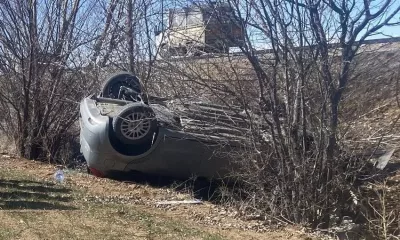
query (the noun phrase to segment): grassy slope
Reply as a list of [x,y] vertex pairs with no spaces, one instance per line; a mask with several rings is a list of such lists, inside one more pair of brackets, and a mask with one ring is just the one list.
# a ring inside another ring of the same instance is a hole
[[0,238],[5,239],[23,238],[28,239],[57,239],[61,238],[74,239],[142,239],[168,239],[223,239],[217,234],[213,234],[174,220],[151,214],[139,207],[117,203],[96,201],[96,197],[87,198],[91,195],[81,189],[67,185],[61,185],[46,181],[41,181],[20,170],[8,169],[1,169],[0,174],[0,208],[4,211],[0,212],[1,219]]
[[[73,171],[66,173],[66,182],[62,184],[57,184],[52,180],[54,171],[53,166],[21,159],[5,158],[0,157],[0,219],[0,239],[210,239],[310,239],[299,231],[293,230],[283,230],[272,231],[267,234],[249,230],[238,230],[235,224],[244,224],[241,220],[225,217],[217,223],[204,221],[217,209],[209,203],[193,206],[178,206],[173,210],[160,209],[154,206],[155,200],[188,198],[188,195],[174,193],[172,189],[153,188],[149,186],[114,181],[107,179],[99,179],[89,175]],[[220,226],[223,221],[230,222],[230,228]]]

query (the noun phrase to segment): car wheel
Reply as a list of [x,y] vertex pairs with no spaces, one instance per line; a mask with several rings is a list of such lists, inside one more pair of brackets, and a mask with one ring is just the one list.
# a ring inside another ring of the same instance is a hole
[[[138,97],[142,92],[140,82],[138,78],[132,74],[128,72],[119,72],[109,77],[104,83],[102,89],[102,96],[107,98],[118,99],[129,100],[133,100],[138,101]],[[132,93],[135,92],[135,94]]]
[[142,103],[137,102],[126,105],[113,120],[112,125],[114,134],[122,143],[129,144],[141,144],[150,141],[152,141],[154,134],[157,130],[157,121],[155,115],[153,111],[149,106]]

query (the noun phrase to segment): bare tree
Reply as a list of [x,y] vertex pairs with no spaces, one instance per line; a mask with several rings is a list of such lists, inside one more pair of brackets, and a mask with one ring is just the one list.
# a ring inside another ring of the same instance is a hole
[[[273,0],[269,1],[226,1],[234,12],[231,16],[231,21],[241,26],[245,34],[243,42],[236,42],[242,57],[229,54],[219,58],[182,58],[178,60],[164,60],[159,66],[165,77],[164,83],[171,88],[164,87],[164,94],[172,96],[200,96],[204,100],[210,100],[224,104],[232,108],[233,104],[242,106],[248,126],[242,133],[251,143],[238,152],[232,153],[244,170],[239,177],[248,184],[245,190],[254,210],[272,214],[290,222],[311,222],[314,227],[329,226],[332,215],[339,214],[335,209],[343,203],[344,193],[351,189],[353,176],[364,166],[362,162],[345,154],[343,140],[340,136],[340,108],[343,94],[350,79],[354,76],[356,55],[361,52],[364,41],[383,27],[399,24],[398,19],[400,7],[396,1],[388,0],[378,3],[350,1],[312,1]],[[227,28],[219,30],[224,34],[220,41],[236,41]],[[213,12],[218,20],[226,20],[225,13]],[[262,116],[262,120],[256,118],[252,113],[257,113]],[[256,50],[261,46],[270,50]],[[208,2],[211,7],[216,3]],[[239,127],[232,123],[231,127]]]
[[2,2],[0,14],[0,29],[2,37],[0,43],[1,81],[0,100],[2,104],[2,111],[7,112],[1,122],[1,128],[16,141],[19,154],[30,159],[45,158],[53,159],[69,129],[75,124],[78,115],[76,99],[85,94],[87,87],[92,84],[89,78],[85,78],[83,65],[86,61],[83,56],[88,53],[84,45],[93,40],[93,33],[88,26],[90,18],[90,9],[96,6],[94,2],[69,1],[39,2],[33,0],[22,2]]

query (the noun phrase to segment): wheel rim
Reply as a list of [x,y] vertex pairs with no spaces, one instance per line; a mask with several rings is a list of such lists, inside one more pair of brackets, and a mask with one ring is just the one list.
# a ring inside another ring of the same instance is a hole
[[150,130],[151,126],[151,120],[145,112],[133,112],[125,117],[121,125],[121,132],[124,137],[131,140],[137,140],[142,138],[148,134]]

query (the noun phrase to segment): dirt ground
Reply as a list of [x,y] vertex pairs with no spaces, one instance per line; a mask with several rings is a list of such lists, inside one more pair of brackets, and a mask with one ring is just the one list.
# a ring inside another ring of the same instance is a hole
[[210,239],[272,239],[276,240],[285,239],[297,240],[304,239],[321,239],[322,237],[305,233],[304,229],[293,227],[272,228],[257,220],[244,220],[238,216],[236,211],[205,201],[200,204],[164,205],[156,204],[160,200],[179,200],[192,199],[192,193],[178,191],[171,185],[167,187],[156,187],[145,184],[98,178],[79,171],[69,170],[65,171],[65,181],[61,184],[54,181],[56,166],[23,159],[19,159],[3,154],[0,158],[0,219],[0,239]]

